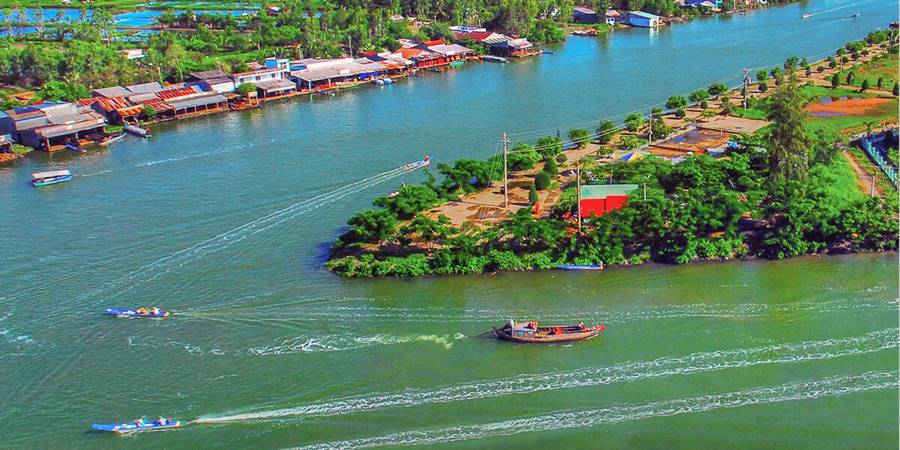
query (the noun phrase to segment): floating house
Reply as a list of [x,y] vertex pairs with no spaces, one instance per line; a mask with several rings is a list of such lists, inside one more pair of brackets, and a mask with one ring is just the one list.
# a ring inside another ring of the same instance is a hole
[[103,135],[103,128],[106,123],[102,116],[89,108],[80,107],[71,103],[58,103],[46,102],[41,104],[17,108],[6,111],[4,115],[0,116],[0,133],[9,134],[15,142],[41,150],[52,151],[63,149],[67,143],[79,142]]
[[651,28],[655,28],[661,25],[660,16],[659,16],[641,11],[629,11],[626,19],[628,24],[635,27]]
[[499,56],[512,57],[525,57],[534,55],[540,53],[540,50],[536,49],[531,42],[524,38],[517,38],[508,40],[491,46]]
[[134,96],[140,95],[153,94],[164,89],[160,83],[156,82],[148,82],[150,83],[145,83],[127,86],[116,86],[92,90],[92,97],[102,97],[106,98],[119,97],[124,97],[128,98]]
[[610,185],[589,185],[581,187],[579,205],[580,212],[582,217],[601,216],[611,211],[624,207],[627,203],[629,193],[639,188],[639,186],[634,184],[614,184]]
[[704,7],[716,10],[719,10],[722,2],[722,0],[683,0],[683,6],[688,7]]
[[95,97],[79,100],[75,103],[82,107],[89,107],[104,116],[109,123],[122,124],[135,120],[143,113],[143,107],[130,102],[126,97],[119,96],[113,97]]
[[236,73],[231,76],[236,88],[243,84],[255,84],[268,81],[283,79],[289,79],[291,75],[290,61],[286,59],[269,58],[265,60],[265,64],[262,68],[246,72]]
[[403,65],[385,58],[381,61],[376,61],[369,57],[356,59],[349,58],[326,60],[305,60],[293,65],[304,67],[299,70],[291,70],[290,75],[298,87],[305,90],[324,90],[353,85],[368,81],[375,77],[386,75],[391,71],[403,70]]
[[595,24],[599,22],[599,18],[597,13],[592,9],[585,7],[581,6],[577,6],[573,8],[573,22],[577,23],[588,24]]

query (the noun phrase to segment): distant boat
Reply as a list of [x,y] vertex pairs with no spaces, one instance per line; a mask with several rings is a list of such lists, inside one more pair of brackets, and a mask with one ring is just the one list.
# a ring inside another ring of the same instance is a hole
[[858,18],[860,15],[860,13],[854,13],[849,17],[852,18]]
[[813,15],[809,13],[806,13],[801,16],[802,19],[807,19]]
[[430,164],[430,156],[426,155],[423,160],[417,161],[412,163],[404,164],[401,168],[404,172],[408,172],[413,171],[426,166]]
[[372,81],[372,82],[377,85],[381,86],[393,84],[394,80],[390,78],[377,78]]
[[127,133],[125,132],[119,133],[121,134],[110,136],[108,137],[99,142],[98,141],[98,145],[106,146],[107,145],[112,144],[111,143],[122,139],[126,137]]
[[555,53],[551,51],[543,50],[541,50],[541,53],[544,54],[555,55]]
[[160,308],[149,308],[123,309],[109,308],[103,314],[119,318],[163,318],[171,316],[171,312],[165,310]]
[[605,330],[605,326],[601,324],[593,326],[586,326],[582,324],[571,326],[538,326],[536,321],[524,322],[511,321],[501,328],[492,328],[492,332],[497,339],[523,343],[556,343],[578,341],[593,338]]
[[507,63],[509,61],[507,58],[498,56],[490,55],[486,55],[481,58],[484,60],[495,62],[503,63]]
[[37,187],[60,183],[71,180],[73,176],[69,170],[58,170],[54,171],[38,172],[32,174],[32,182],[33,186]]

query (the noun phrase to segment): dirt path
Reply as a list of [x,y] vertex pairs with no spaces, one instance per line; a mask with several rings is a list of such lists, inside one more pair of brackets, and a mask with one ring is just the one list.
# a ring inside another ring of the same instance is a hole
[[[846,150],[842,152],[857,176],[858,182],[858,186],[860,190],[868,195],[871,193],[873,182],[873,177],[863,168],[852,154]],[[884,194],[876,182],[875,187],[875,193],[878,197],[883,198]]]

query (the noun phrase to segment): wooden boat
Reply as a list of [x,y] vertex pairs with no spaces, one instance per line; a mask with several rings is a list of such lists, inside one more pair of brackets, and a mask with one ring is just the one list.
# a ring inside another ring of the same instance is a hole
[[68,170],[57,170],[55,171],[37,172],[32,174],[32,183],[34,187],[46,186],[63,182],[68,181],[72,179],[72,173]]
[[105,146],[110,144],[113,142],[123,139],[128,134],[125,132],[123,132],[117,135],[113,135],[109,136],[98,142],[98,146],[99,145]]
[[66,146],[67,149],[80,153],[85,153],[88,151],[79,144],[77,144],[67,143]]
[[517,322],[511,321],[501,328],[492,327],[493,333],[497,339],[524,343],[554,343],[578,341],[593,338],[605,330],[605,326],[601,324],[593,326],[586,326],[582,324],[571,326],[538,326],[536,321],[526,322]]

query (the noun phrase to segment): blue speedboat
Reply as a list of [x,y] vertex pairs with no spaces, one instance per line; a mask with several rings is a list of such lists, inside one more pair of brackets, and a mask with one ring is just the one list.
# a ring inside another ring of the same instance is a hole
[[170,316],[171,312],[158,308],[148,308],[126,309],[108,308],[105,312],[106,315],[122,318],[164,318]]
[[55,171],[37,172],[32,174],[32,184],[36,187],[45,186],[72,180],[72,173],[68,170],[57,170]]
[[148,431],[155,431],[178,428],[181,426],[181,421],[168,418],[161,418],[160,420],[149,422],[138,420],[130,422],[107,424],[92,424],[92,429],[98,431],[115,433],[120,435]]

